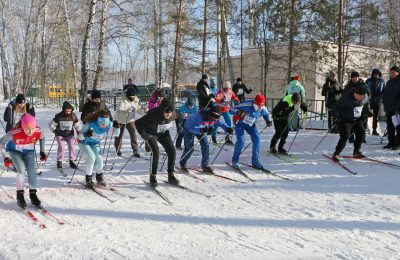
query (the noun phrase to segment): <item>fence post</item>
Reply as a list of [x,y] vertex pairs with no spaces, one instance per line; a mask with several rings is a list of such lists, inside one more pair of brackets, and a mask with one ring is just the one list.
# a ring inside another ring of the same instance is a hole
[[324,115],[323,117],[324,113],[324,102],[326,101],[322,100],[321,105],[321,113],[320,120],[323,120]]
[[116,101],[116,97],[115,93],[113,97],[113,101],[114,105],[113,103],[114,107],[114,111],[116,111],[116,105],[117,99]]

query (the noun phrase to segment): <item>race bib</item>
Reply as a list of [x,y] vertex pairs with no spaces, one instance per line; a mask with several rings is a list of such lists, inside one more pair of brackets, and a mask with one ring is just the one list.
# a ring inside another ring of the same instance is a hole
[[354,118],[359,118],[361,115],[363,108],[363,106],[358,106],[360,107],[355,107],[353,111]]
[[252,126],[254,123],[256,119],[256,118],[251,117],[247,115],[246,115],[243,120],[244,123],[250,125],[248,126]]
[[173,123],[174,122],[169,122],[171,123],[158,125],[157,132],[158,133],[163,133],[167,130],[172,127]]
[[243,95],[244,91],[243,88],[239,88],[237,92],[237,95]]
[[188,119],[190,115],[189,113],[183,113],[183,119]]
[[71,131],[73,126],[73,121],[60,121],[60,130],[64,131],[66,130]]
[[104,134],[100,134],[92,133],[94,134],[90,137],[93,139],[98,140],[96,141],[101,141],[103,138]]
[[30,144],[16,144],[16,149],[17,151],[21,151],[22,152],[24,150],[34,150],[34,144],[32,143]]

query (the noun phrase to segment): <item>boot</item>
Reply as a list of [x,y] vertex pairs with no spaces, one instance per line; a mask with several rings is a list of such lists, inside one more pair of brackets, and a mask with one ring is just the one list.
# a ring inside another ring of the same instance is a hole
[[99,185],[106,186],[106,184],[103,178],[103,174],[99,173],[101,174],[96,173],[96,180]]
[[379,134],[376,130],[376,129],[372,131],[372,135],[379,136]]
[[57,161],[57,168],[62,169],[62,161]]
[[92,178],[92,176],[90,175],[86,175],[86,185],[89,189],[93,189],[94,188],[94,184]]
[[41,205],[41,201],[38,198],[36,192],[37,194],[37,190],[35,189],[30,189],[29,192],[30,199],[32,204],[35,206],[39,207]]
[[217,144],[216,136],[211,135],[213,136],[210,138],[212,139],[212,143]]
[[77,169],[77,165],[71,160],[69,162],[70,167],[74,169]]
[[278,149],[278,153],[285,155],[288,155],[288,153],[283,147],[279,147]]
[[270,147],[270,153],[275,154],[279,153],[278,152],[275,147]]
[[393,145],[395,144],[388,143],[387,145],[383,146],[383,149],[390,149],[395,146]]
[[122,152],[120,151],[119,151],[116,153],[118,154],[116,155],[121,157],[122,156]]
[[339,153],[335,152],[334,153],[332,156],[332,160],[336,162],[340,162],[339,159]]
[[150,178],[149,182],[150,180],[150,185],[153,187],[157,187],[158,185],[157,179],[156,178],[156,174],[152,174],[151,173]]
[[232,167],[239,169],[240,167],[240,166],[239,162],[235,161],[236,162],[232,161],[231,166],[232,164]]
[[230,140],[229,136],[226,136],[225,140],[225,144],[228,145],[234,145],[234,143]]
[[186,165],[180,164],[181,171],[182,170],[186,172],[188,172],[189,171]]
[[354,150],[353,152],[353,156],[356,158],[365,158],[365,154],[364,156],[361,151],[357,149],[358,150]]
[[168,182],[173,185],[179,185],[179,181],[176,177],[173,172],[169,172],[168,175]]
[[28,205],[27,204],[24,198],[24,190],[17,190],[17,203],[19,207],[24,208]]
[[141,158],[141,156],[136,150],[133,154],[133,156],[137,158]]
[[214,174],[214,172],[211,167],[207,166],[203,166],[202,169],[202,171],[210,174]]
[[258,161],[252,161],[252,166],[257,169],[263,169],[264,168],[262,164],[257,160]]

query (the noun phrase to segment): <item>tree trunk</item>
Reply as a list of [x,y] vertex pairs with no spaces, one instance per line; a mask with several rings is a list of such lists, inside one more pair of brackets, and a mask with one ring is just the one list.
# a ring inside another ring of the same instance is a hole
[[291,77],[292,77],[293,54],[294,44],[294,37],[296,28],[296,24],[295,9],[296,0],[291,0],[290,22],[289,38],[288,55],[288,62],[287,81],[289,82]]
[[174,58],[172,74],[172,102],[175,102],[175,97],[177,88],[176,83],[177,85],[176,79],[177,81],[177,66],[179,57],[180,39],[181,23],[181,19],[183,11],[183,0],[179,0],[178,18],[177,19],[176,30],[175,45]]
[[10,76],[10,70],[9,66],[7,49],[6,28],[6,23],[4,17],[4,11],[5,7],[1,6],[2,11],[1,9],[0,28],[0,59],[2,66],[1,65],[2,73],[2,81],[3,93],[4,99],[8,99],[10,96],[9,90],[11,85],[10,84],[11,77]]
[[343,31],[344,7],[344,0],[338,0],[340,1],[339,6],[338,29],[338,37],[339,35],[338,44],[338,80],[340,84],[343,84],[343,37]]
[[221,43],[221,0],[219,0],[215,1],[217,2],[217,85],[221,85],[222,83],[222,62]]
[[40,84],[42,92],[42,97],[46,98],[47,93],[46,88],[46,59],[45,55],[46,49],[46,29],[47,9],[47,1],[44,3],[43,10],[42,24],[43,23],[41,42],[40,59]]
[[88,22],[87,23],[85,32],[82,46],[81,67],[81,84],[80,105],[80,109],[83,106],[87,92],[88,88],[88,71],[89,53],[88,53],[90,45],[90,40],[93,24],[93,20],[95,13],[95,8],[97,1],[98,0],[91,0],[90,3]]
[[202,55],[202,59],[201,68],[202,74],[205,74],[205,65],[206,49],[207,31],[207,10],[208,0],[204,0],[204,13],[203,18],[204,16],[203,34],[203,42]]
[[106,30],[106,23],[108,15],[108,12],[109,0],[102,0],[102,9],[100,25],[100,33],[98,51],[97,67],[93,84],[93,89],[98,89],[99,87],[99,82],[103,72],[104,68],[103,69],[104,55],[105,36]]

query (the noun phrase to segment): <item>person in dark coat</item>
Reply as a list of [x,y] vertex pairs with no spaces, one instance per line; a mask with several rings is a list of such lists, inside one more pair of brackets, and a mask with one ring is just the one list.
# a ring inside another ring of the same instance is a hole
[[361,158],[365,157],[360,151],[363,138],[365,134],[365,130],[363,120],[368,117],[369,109],[365,106],[368,102],[369,98],[367,92],[367,87],[361,84],[355,85],[355,87],[345,91],[339,101],[333,106],[332,111],[333,115],[339,122],[339,131],[340,137],[332,157],[332,160],[339,161],[339,155],[345,147],[350,136],[354,131],[355,137],[353,155],[354,157]]
[[81,115],[81,119],[84,124],[86,123],[85,119],[88,114],[93,114],[102,109],[107,111],[109,115],[109,118],[112,122],[113,120],[111,113],[105,103],[101,99],[101,92],[97,90],[93,90],[91,94],[91,99],[87,100],[83,107]]
[[214,106],[214,101],[215,95],[211,93],[211,91],[208,82],[208,76],[206,75],[202,75],[202,79],[197,83],[196,89],[198,94],[199,108],[200,109],[201,109]]
[[169,130],[173,125],[173,121],[176,120],[174,105],[167,99],[163,99],[159,107],[149,110],[147,114],[135,121],[135,125],[138,132],[151,149],[151,155],[152,159],[151,163],[150,184],[154,187],[158,185],[157,179],[156,177],[158,169],[159,154],[159,150],[157,142],[161,144],[164,148],[168,158],[168,166],[167,170],[168,174],[168,182],[175,185],[179,184],[179,180],[174,176],[175,169],[174,169],[176,157],[176,152]]
[[328,127],[331,133],[332,132],[336,132],[336,130],[332,129],[333,117],[331,111],[333,105],[339,100],[341,95],[343,91],[343,89],[341,85],[336,79],[336,74],[333,72],[331,72],[326,80],[325,84],[323,86],[321,95],[325,97],[325,105],[327,109],[327,113]]
[[124,85],[123,90],[123,92],[126,92],[129,88],[133,88],[133,92],[134,96],[138,96],[139,92],[139,91],[138,87],[134,84],[133,83],[131,78],[128,79],[128,84]]
[[248,94],[252,93],[252,89],[247,88],[247,86],[243,83],[242,78],[237,78],[236,82],[233,86],[232,89],[233,91],[239,99],[241,103],[242,102],[245,101],[245,93]]
[[372,135],[379,135],[377,131],[378,121],[379,112],[380,106],[382,102],[383,93],[385,86],[385,82],[382,78],[382,73],[378,70],[380,69],[373,69],[371,75],[371,77],[366,80],[366,83],[369,89],[371,94],[370,99],[370,107],[372,111],[373,115],[373,128]]
[[10,131],[24,114],[29,114],[35,117],[35,110],[33,106],[29,103],[27,102],[26,101],[24,94],[18,94],[15,99],[10,102],[6,108],[3,116],[3,120],[6,122],[6,126],[5,131],[6,133]]
[[390,78],[387,82],[383,94],[383,99],[382,97],[385,113],[386,111],[387,125],[387,131],[388,139],[389,143],[383,147],[395,150],[400,149],[400,125],[396,127],[393,123],[392,116],[400,113],[400,67],[394,65],[390,70]]

